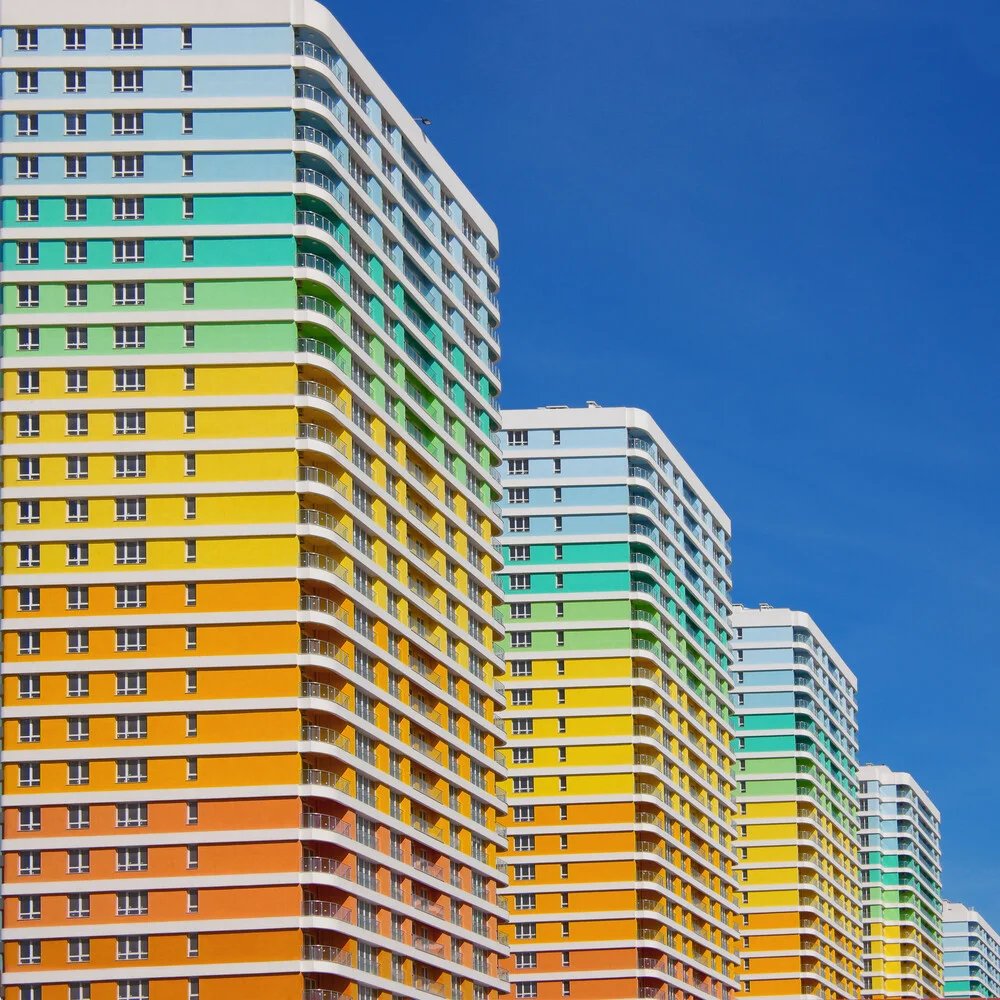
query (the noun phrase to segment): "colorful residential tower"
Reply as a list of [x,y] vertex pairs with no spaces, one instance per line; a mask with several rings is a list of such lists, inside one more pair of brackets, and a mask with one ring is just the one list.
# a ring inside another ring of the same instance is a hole
[[944,993],[945,997],[968,998],[1000,998],[1000,937],[978,911],[963,904],[943,901]]
[[737,985],[730,726],[729,519],[648,414],[639,410],[591,406],[580,409],[558,407],[504,412],[504,495],[508,680],[509,793],[513,820],[508,858],[514,996],[525,997],[727,999]]
[[3,493],[4,983],[8,1000],[355,1000],[437,997],[485,1000],[504,990],[496,852],[504,846],[498,741],[498,569],[496,227],[328,11],[313,0],[210,0],[125,4],[111,0],[4,0],[2,34]]
[[736,605],[732,617],[736,663],[735,699],[739,787],[737,791],[743,945],[743,986],[749,996],[855,998],[862,992],[862,945],[857,768],[857,679],[807,613],[762,605],[758,610]]
[[882,765],[865,765],[859,769],[861,867],[864,937],[864,996],[885,1000],[942,996],[943,982],[940,812],[910,774],[895,772]]

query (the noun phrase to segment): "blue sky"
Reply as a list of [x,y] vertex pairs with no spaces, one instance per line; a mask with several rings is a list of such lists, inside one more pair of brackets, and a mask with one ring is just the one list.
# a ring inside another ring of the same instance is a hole
[[981,3],[723,0],[505,0],[499,3],[381,1],[329,4],[412,113],[433,119],[428,133],[497,222],[501,233],[504,407],[596,401],[647,408],[733,517],[735,599],[801,608],[811,613],[860,678],[861,759],[913,772],[944,813],[945,895],[977,907],[1000,929],[1000,865],[989,833],[1000,817],[989,761],[996,761],[998,570],[998,347],[1000,6]]

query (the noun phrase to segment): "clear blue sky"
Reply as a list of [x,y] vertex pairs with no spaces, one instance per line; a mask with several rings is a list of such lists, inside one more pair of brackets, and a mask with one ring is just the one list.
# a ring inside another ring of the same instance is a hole
[[996,791],[998,578],[1000,202],[1000,4],[901,0],[737,0],[503,0],[495,2],[326,1],[413,114],[433,119],[429,134],[498,223],[501,235],[504,407],[599,401],[648,409],[733,517],[735,598],[810,611],[860,679],[861,759],[913,772],[943,811],[946,895],[976,906],[1000,929],[1000,862],[994,849],[1000,804]]

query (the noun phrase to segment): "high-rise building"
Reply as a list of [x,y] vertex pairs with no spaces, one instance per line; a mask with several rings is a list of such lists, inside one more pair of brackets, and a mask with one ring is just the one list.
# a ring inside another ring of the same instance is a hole
[[943,901],[944,993],[945,997],[968,998],[1000,998],[1000,936],[976,910],[963,904]]
[[860,805],[859,809],[864,940],[864,996],[885,1000],[942,996],[943,984],[940,812],[909,773],[895,772],[882,765],[865,765],[859,769]]
[[483,1000],[503,989],[496,852],[503,844],[496,687],[498,486],[495,226],[327,9],[311,0],[219,0],[124,4],[115,0],[5,0],[3,7],[3,219],[4,983],[8,1000],[317,1000],[439,996]]
[[508,681],[509,796],[513,821],[508,854],[514,997],[657,998],[727,998],[737,986],[730,727],[730,559],[728,518],[649,415],[637,409],[591,407],[505,411],[504,494]]
[[736,605],[731,619],[734,630],[736,731],[739,876],[742,883],[743,983],[745,993],[759,997],[791,997],[858,998],[862,989],[862,946],[857,767],[857,684],[854,675],[807,613],[765,605],[753,610]]

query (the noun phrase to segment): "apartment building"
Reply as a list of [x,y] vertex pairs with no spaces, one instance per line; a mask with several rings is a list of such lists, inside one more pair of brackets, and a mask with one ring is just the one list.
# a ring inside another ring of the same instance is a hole
[[943,976],[940,813],[926,793],[908,772],[895,772],[883,765],[865,765],[859,769],[860,805],[859,809],[864,939],[864,996],[883,1000],[943,996]]
[[995,998],[1000,996],[1000,936],[977,910],[964,904],[943,901],[944,993],[945,997],[968,998]]
[[808,613],[763,604],[758,610],[736,605],[731,619],[734,635],[738,830],[743,990],[748,996],[853,998],[862,994],[862,940],[857,767],[857,680]]
[[4,984],[8,1000],[386,1000],[398,997],[486,1000],[505,990],[497,853],[504,848],[500,745],[499,568],[497,228],[327,9],[311,0],[175,0],[171,4],[5,0],[2,11],[3,657]]
[[506,724],[509,747],[511,824],[508,855],[512,993],[518,998],[655,998],[685,1000],[731,997],[737,985],[730,702],[730,527],[728,517],[650,416],[639,409],[551,407],[504,412],[504,541],[508,675]]

